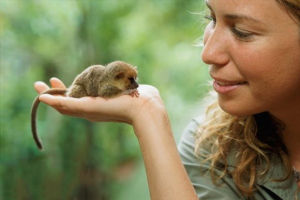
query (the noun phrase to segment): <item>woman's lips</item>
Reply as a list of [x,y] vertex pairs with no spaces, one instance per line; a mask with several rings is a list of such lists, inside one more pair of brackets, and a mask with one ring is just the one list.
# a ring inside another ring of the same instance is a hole
[[216,92],[224,94],[234,90],[239,87],[246,84],[248,82],[242,81],[231,81],[217,80],[215,79],[213,83],[213,86],[216,91]]

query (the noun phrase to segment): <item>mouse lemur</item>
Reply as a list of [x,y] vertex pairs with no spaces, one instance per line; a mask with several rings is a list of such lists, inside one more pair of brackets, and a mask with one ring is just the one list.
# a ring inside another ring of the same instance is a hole
[[[128,95],[138,96],[137,88],[138,84],[136,80],[137,76],[137,72],[136,68],[129,64],[121,61],[115,61],[106,65],[108,66],[96,65],[90,66],[81,73],[77,75],[70,87],[66,89],[62,89],[56,88],[49,89],[41,94],[52,94],[65,95],[71,97],[78,98],[86,96],[99,97],[109,98],[124,94],[130,94]],[[39,99],[39,94],[35,99],[32,106],[31,113],[31,127],[34,140],[39,149],[43,148],[40,140],[37,133],[36,122],[36,118],[38,106],[40,102]]]

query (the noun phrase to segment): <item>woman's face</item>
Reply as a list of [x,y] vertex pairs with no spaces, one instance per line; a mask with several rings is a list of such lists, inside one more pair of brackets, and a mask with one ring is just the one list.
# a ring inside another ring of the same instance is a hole
[[299,26],[289,15],[284,8],[274,0],[206,0],[207,4],[211,11],[211,16],[212,21],[207,25],[204,35],[204,48],[202,54],[202,58],[204,62],[210,65],[210,73],[214,81],[214,87],[218,94],[220,106],[227,112],[237,115],[246,115],[253,114],[265,111],[274,112],[279,112],[300,106],[300,43]]

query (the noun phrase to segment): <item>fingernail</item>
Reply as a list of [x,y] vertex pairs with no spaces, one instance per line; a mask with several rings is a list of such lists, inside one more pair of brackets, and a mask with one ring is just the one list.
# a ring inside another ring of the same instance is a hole
[[51,76],[50,81],[57,79],[56,77],[52,77]]
[[35,84],[33,85],[42,84],[44,83],[41,81],[37,81],[33,83]]

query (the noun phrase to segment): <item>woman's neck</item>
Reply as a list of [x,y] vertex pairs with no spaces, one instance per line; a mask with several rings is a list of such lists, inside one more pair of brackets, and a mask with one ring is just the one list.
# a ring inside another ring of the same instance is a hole
[[293,167],[299,171],[300,171],[300,108],[298,109],[294,108],[293,111],[287,112],[287,110],[283,113],[275,115],[274,116],[284,123],[284,129],[282,135],[283,142],[285,145],[287,149],[289,154],[289,158]]
[[[282,136],[283,140],[284,143],[288,151],[290,160],[292,165],[299,171],[300,171],[300,129],[298,128],[299,129],[286,128],[283,132]],[[300,124],[300,122],[297,123]]]

